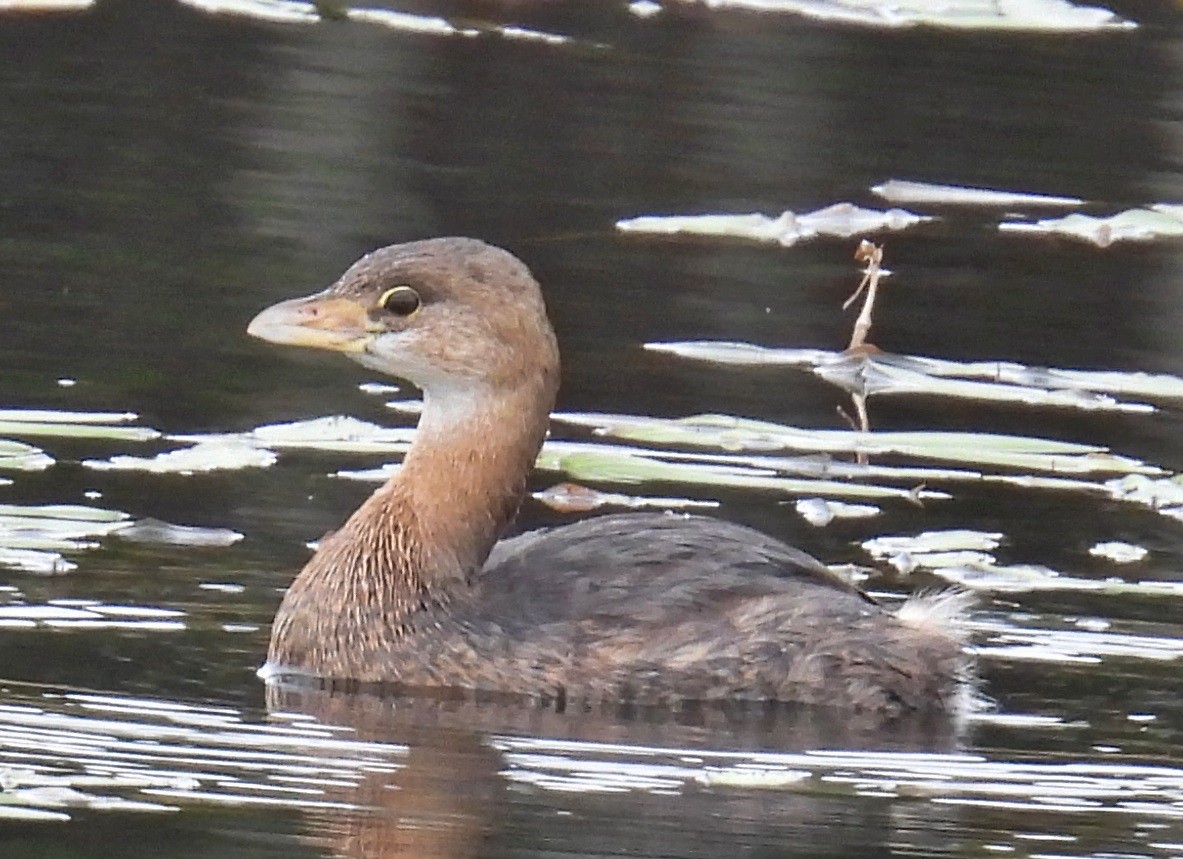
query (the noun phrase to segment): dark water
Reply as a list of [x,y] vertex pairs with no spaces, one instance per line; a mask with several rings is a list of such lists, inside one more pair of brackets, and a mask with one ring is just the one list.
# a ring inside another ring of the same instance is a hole
[[[613,222],[637,214],[806,210],[843,199],[870,204],[869,186],[893,177],[1083,196],[1110,210],[1183,198],[1183,40],[1171,9],[1133,2],[1117,10],[1146,23],[1139,30],[1090,37],[868,32],[781,17],[687,9],[642,21],[615,4],[426,5],[419,10],[572,35],[568,45],[408,34],[360,24],[277,25],[203,14],[167,3],[105,2],[81,14],[0,16],[0,407],[129,410],[163,432],[229,431],[340,412],[390,422],[380,399],[357,392],[370,373],[328,356],[296,354],[247,340],[244,325],[260,306],[322,287],[365,249],[441,233],[479,236],[518,252],[542,281],[565,355],[562,408],[666,416],[718,411],[810,427],[842,427],[835,391],[804,373],[697,365],[641,351],[645,341],[708,338],[824,348],[844,346],[850,322],[837,308],[853,286],[852,241],[821,240],[787,249],[721,241],[667,242],[615,234]],[[293,453],[266,470],[191,476],[98,473],[78,460],[140,450],[125,443],[36,439],[59,463],[0,488],[3,503],[85,503],[84,491],[132,515],[242,531],[247,539],[225,550],[147,547],[107,541],[66,577],[0,571],[0,584],[31,606],[72,599],[183,611],[180,627],[48,625],[0,629],[0,787],[37,777],[95,777],[94,794],[177,806],[177,812],[67,807],[68,821],[0,824],[0,856],[30,856],[895,855],[1161,856],[1183,854],[1183,761],[1178,599],[1071,593],[986,596],[974,614],[981,626],[1075,632],[1082,617],[1105,620],[1123,647],[1076,661],[983,658],[981,674],[1001,713],[1050,720],[981,721],[957,737],[923,724],[871,736],[823,715],[651,714],[622,718],[295,697],[267,702],[255,676],[277,599],[314,538],[337,524],[369,490],[325,475],[382,458]],[[893,351],[965,359],[998,358],[1062,367],[1183,372],[1183,256],[1178,243],[1095,247],[1001,236],[981,214],[960,214],[886,241],[895,279],[876,319],[876,343]],[[1183,580],[1183,525],[1145,511],[1084,497],[963,489],[944,506],[890,506],[882,519],[815,530],[767,494],[727,492],[720,515],[762,527],[830,561],[865,560],[856,544],[870,535],[963,526],[1004,532],[1007,558],[1100,578],[1112,572],[1086,554],[1098,539],[1124,539],[1152,550],[1134,578]],[[1111,416],[902,399],[872,404],[876,428],[970,428],[1096,442],[1178,472],[1183,466],[1178,407],[1147,416]],[[741,765],[776,777],[709,776]],[[524,525],[556,518],[528,505]]]

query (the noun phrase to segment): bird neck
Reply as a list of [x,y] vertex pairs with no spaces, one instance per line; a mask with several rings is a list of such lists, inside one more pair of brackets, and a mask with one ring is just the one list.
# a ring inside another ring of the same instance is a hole
[[486,559],[498,537],[515,514],[525,492],[530,471],[543,442],[556,388],[557,369],[507,390],[479,386],[425,392],[424,407],[414,441],[399,471],[370,497],[337,532],[327,537],[300,577],[334,581],[359,598],[363,593],[383,605],[389,619],[403,617],[424,603],[446,603],[454,592],[465,587]]
[[417,574],[423,585],[442,576],[467,576],[481,567],[497,539],[516,513],[527,488],[529,476],[545,436],[555,392],[543,379],[538,384],[506,390],[427,391],[416,437],[400,471],[383,488],[412,512],[408,536],[420,543],[423,559],[434,559]]

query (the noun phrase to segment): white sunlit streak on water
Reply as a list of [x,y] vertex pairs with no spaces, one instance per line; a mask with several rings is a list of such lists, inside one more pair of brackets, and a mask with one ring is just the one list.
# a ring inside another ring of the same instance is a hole
[[[63,821],[75,807],[133,812],[166,812],[193,805],[262,806],[300,810],[358,811],[351,789],[373,773],[395,773],[405,765],[407,748],[397,743],[358,741],[349,729],[328,726],[306,717],[275,714],[270,722],[249,722],[233,709],[96,694],[71,693],[12,699],[0,707],[0,816]],[[498,736],[485,741],[502,755],[501,777],[509,784],[550,794],[562,806],[572,794],[638,792],[656,797],[681,795],[687,791],[736,792],[758,791],[931,803],[931,807],[992,810],[1012,815],[1005,830],[1038,837],[1062,834],[1104,815],[1136,829],[1146,837],[1140,846],[1161,856],[1183,838],[1183,768],[1081,758],[1059,762],[990,759],[987,755],[825,750],[785,753],[686,749]],[[1058,727],[1016,717],[993,721],[1002,730],[1025,732]],[[998,844],[1000,832],[993,828],[981,835]]]
[[[1033,832],[1051,825],[1069,831],[1084,824],[1091,826],[1098,814],[1119,817],[1138,831],[1124,837],[1154,836],[1141,847],[1170,854],[1173,841],[1163,833],[1183,817],[1183,772],[1180,768],[1086,761],[1062,763],[993,761],[979,755],[819,751],[796,753],[711,752],[532,740],[500,740],[508,765],[505,775],[509,780],[551,790],[575,792],[616,792],[631,790],[678,794],[692,783],[711,789],[753,789],[928,801],[938,806],[1006,812],[1008,819],[1004,829],[1015,833],[1001,838],[998,830],[982,833],[991,843],[1051,838],[1074,842],[1078,837],[1061,832]],[[1026,855],[1029,848],[1016,843],[1003,849]],[[1071,855],[1103,855],[1075,852]]]
[[[86,694],[48,696],[34,704],[0,704],[0,819],[8,809],[80,807],[134,810],[176,810],[167,801],[201,802],[233,805],[270,804],[294,808],[351,808],[350,804],[325,797],[325,787],[355,784],[367,772],[392,770],[405,748],[338,738],[339,730],[305,720],[292,720],[284,724],[245,723],[234,710],[193,706],[179,703]],[[144,800],[126,797],[138,793]]]
[[[1183,658],[1183,637],[1147,635],[1107,628],[1099,630],[1087,629],[1057,629],[1026,626],[1022,624],[1038,622],[1037,618],[1011,615],[1005,619],[977,618],[968,625],[980,643],[974,650],[979,658],[1061,663],[1099,664],[1109,657],[1156,662],[1173,661]],[[1119,623],[1104,621],[1106,628]]]

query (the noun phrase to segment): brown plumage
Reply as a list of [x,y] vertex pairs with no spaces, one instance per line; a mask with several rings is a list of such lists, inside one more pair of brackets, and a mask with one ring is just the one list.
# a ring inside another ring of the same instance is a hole
[[424,409],[414,444],[401,469],[323,543],[287,591],[274,623],[266,673],[395,686],[515,694],[562,701],[660,703],[725,699],[792,701],[884,713],[955,710],[962,701],[967,659],[954,625],[947,622],[958,600],[911,601],[897,617],[805,554],[751,529],[705,517],[641,514],[605,516],[496,543],[524,494],[530,469],[543,439],[559,381],[558,351],[537,284],[524,265],[509,253],[472,239],[448,238],[386,247],[359,260],[327,291],[261,312],[248,330],[267,340],[343,351],[367,366],[410,380],[424,390]]

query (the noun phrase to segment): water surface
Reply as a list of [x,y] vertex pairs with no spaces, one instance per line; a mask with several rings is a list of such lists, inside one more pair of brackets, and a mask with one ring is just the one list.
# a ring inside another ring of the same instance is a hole
[[[443,234],[477,235],[519,253],[542,282],[565,356],[562,408],[673,417],[716,411],[807,427],[843,428],[840,394],[809,374],[691,363],[641,350],[646,341],[719,337],[777,346],[842,348],[852,320],[839,307],[854,285],[853,241],[827,239],[788,248],[710,240],[670,241],[615,234],[614,221],[642,214],[808,210],[840,200],[874,204],[867,188],[892,177],[1082,196],[1102,211],[1183,199],[1179,21],[1146,3],[1117,9],[1145,26],[1097,36],[862,31],[785,17],[685,8],[642,21],[616,6],[423,4],[419,10],[569,35],[568,44],[410,34],[354,23],[282,25],[206,15],[177,5],[106,2],[78,14],[0,16],[0,337],[0,406],[133,411],[165,433],[223,432],[341,412],[388,424],[401,419],[356,386],[374,377],[351,363],[250,342],[244,325],[262,305],[323,287],[359,254],[381,244]],[[257,678],[271,616],[309,541],[337,525],[369,489],[327,474],[381,463],[382,456],[291,453],[266,470],[187,476],[92,471],[78,461],[168,446],[38,438],[58,464],[0,487],[4,503],[94,503],[135,516],[243,532],[235,546],[197,549],[105,540],[64,577],[0,570],[3,604],[48,608],[29,623],[0,626],[0,782],[10,794],[45,786],[60,792],[21,797],[53,819],[0,824],[3,854],[84,856],[571,855],[1176,855],[1183,851],[1178,598],[1063,592],[985,595],[972,616],[983,682],[998,709],[954,734],[923,725],[870,734],[820,714],[556,714],[292,697],[268,700]],[[1180,244],[1090,246],[1000,235],[985,212],[949,212],[940,222],[886,239],[893,279],[876,316],[875,343],[897,353],[1180,374]],[[719,515],[763,528],[831,562],[870,562],[857,544],[871,536],[956,527],[1002,531],[1004,558],[1086,577],[1180,581],[1183,525],[1148,511],[1090,497],[967,486],[939,505],[886,504],[882,518],[811,528],[781,498],[753,491],[722,491]],[[900,398],[871,403],[877,429],[970,429],[1096,442],[1178,472],[1183,466],[1176,406],[1148,415],[1105,415]],[[1115,538],[1148,547],[1149,558],[1130,570],[1088,556],[1090,545]],[[89,624],[60,608],[122,607]],[[921,585],[883,574],[870,586],[895,593]],[[522,527],[562,518],[527,504]]]

